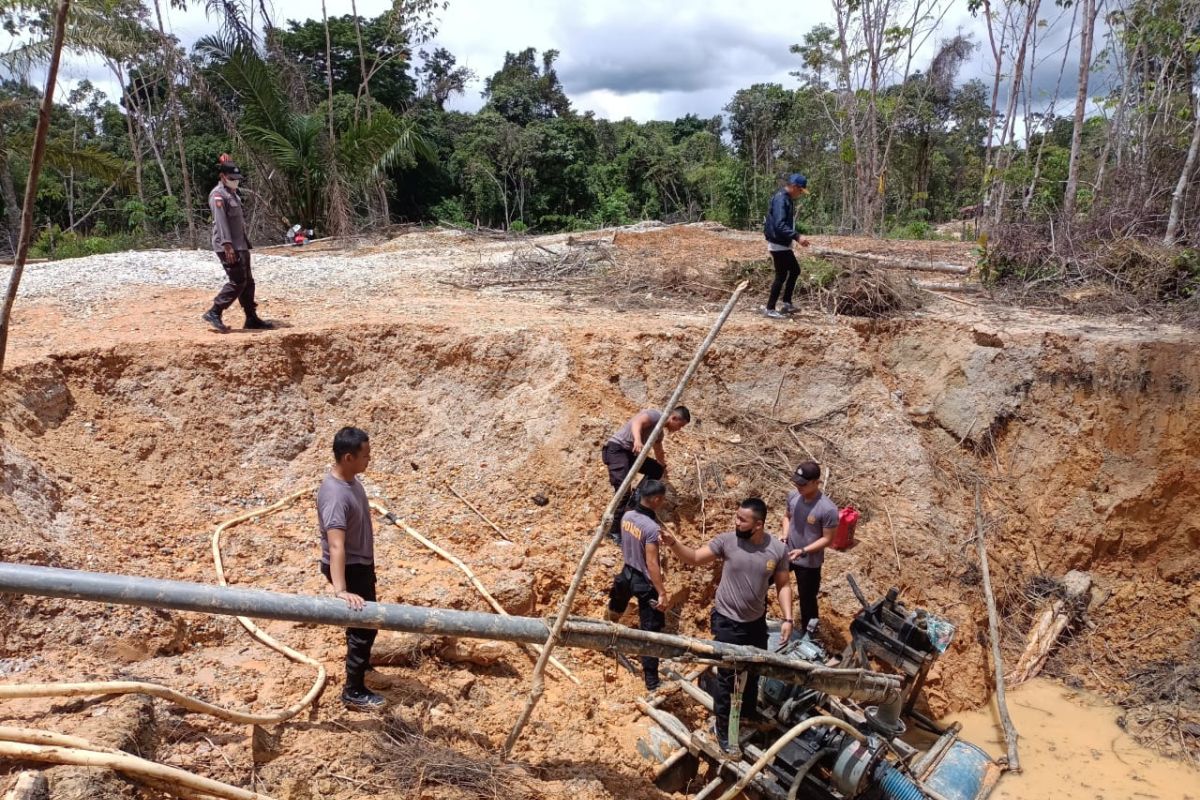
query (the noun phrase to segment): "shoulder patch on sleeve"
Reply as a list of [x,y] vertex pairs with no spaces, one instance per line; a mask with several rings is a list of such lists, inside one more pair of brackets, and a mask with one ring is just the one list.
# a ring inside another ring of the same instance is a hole
[[214,200],[215,204],[218,208],[223,207],[224,201],[219,195]]

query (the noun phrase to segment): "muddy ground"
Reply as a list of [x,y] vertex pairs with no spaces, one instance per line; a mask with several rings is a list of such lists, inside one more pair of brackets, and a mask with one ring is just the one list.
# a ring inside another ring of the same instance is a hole
[[[209,540],[214,524],[320,481],[334,430],[351,423],[371,432],[374,457],[368,477],[380,501],[467,562],[513,614],[550,615],[610,495],[598,451],[608,433],[639,408],[663,403],[711,322],[732,267],[762,256],[758,238],[696,227],[620,232],[584,285],[464,288],[513,255],[515,243],[435,232],[286,252],[259,261],[260,313],[283,324],[274,332],[209,334],[198,321],[219,281],[214,260],[211,286],[123,283],[102,301],[73,298],[71,264],[59,263],[63,292],[20,302],[0,393],[0,560],[213,582]],[[998,306],[981,294],[953,302],[924,292],[925,308],[896,319],[863,319],[809,311],[781,324],[755,314],[762,297],[748,297],[726,327],[685,395],[696,422],[667,440],[672,524],[694,545],[728,526],[738,499],[761,493],[779,530],[789,467],[811,454],[831,469],[830,496],[863,510],[859,547],[826,559],[821,618],[828,646],[838,650],[857,605],[844,578],[852,572],[871,596],[898,585],[909,602],[948,616],[959,626],[955,643],[932,672],[925,696],[934,714],[979,706],[990,695],[986,613],[974,547],[973,491],[982,488],[992,572],[1013,658],[1037,595],[1069,569],[1090,570],[1097,585],[1088,619],[1050,661],[1050,674],[1126,704],[1128,729],[1169,753],[1200,752],[1195,662],[1200,634],[1200,426],[1198,335],[1145,322],[1053,316]],[[413,760],[379,748],[381,721],[340,707],[342,633],[336,630],[272,622],[267,632],[328,664],[333,680],[315,712],[276,728],[270,755],[253,762],[248,728],[182,712],[163,701],[27,700],[0,703],[0,723],[136,741],[145,756],[281,798],[382,798],[411,783]],[[152,680],[233,708],[283,708],[304,693],[313,675],[252,642],[232,619],[5,596],[0,676],[7,683],[125,679]],[[555,678],[496,790],[424,783],[420,796],[661,797],[636,749],[640,681],[597,653],[562,651],[582,687]],[[532,661],[513,645],[474,650],[383,634],[385,694],[428,747],[446,747],[486,765],[510,729],[527,690]],[[276,516],[231,530],[225,557],[230,583],[291,592],[320,593],[314,511],[303,501]],[[381,600],[479,610],[487,607],[455,569],[386,526],[377,536]],[[668,585],[684,594],[677,630],[705,636],[714,575],[668,564]],[[829,246],[971,264],[969,245],[829,240]],[[607,547],[589,572],[577,611],[598,616],[620,554]],[[271,281],[283,259],[300,259],[315,277],[300,287]],[[447,483],[476,504],[514,540],[505,543],[448,491]],[[101,796],[157,796],[121,779],[111,779]],[[543,237],[543,246],[561,249],[567,237]]]

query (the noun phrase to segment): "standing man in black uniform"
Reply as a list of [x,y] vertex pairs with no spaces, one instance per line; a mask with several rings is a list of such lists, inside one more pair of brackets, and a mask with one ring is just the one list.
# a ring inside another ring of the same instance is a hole
[[238,190],[242,177],[240,169],[227,154],[222,154],[218,168],[219,180],[209,195],[209,207],[213,217],[212,247],[221,262],[227,276],[227,281],[213,301],[213,305],[201,318],[219,333],[226,333],[231,329],[222,321],[222,313],[237,300],[245,313],[244,329],[270,330],[275,326],[261,319],[256,313],[255,284],[251,269],[250,254],[251,245],[246,234],[243,202]]
[[[749,498],[742,501],[736,513],[734,531],[720,534],[698,549],[688,548],[664,530],[660,535],[671,550],[683,563],[694,566],[708,565],[719,558],[724,561],[711,618],[711,631],[715,641],[750,646],[766,650],[768,646],[768,630],[766,620],[768,589],[773,584],[776,588],[778,601],[784,616],[781,631],[781,643],[787,641],[792,631],[792,594],[786,545],[765,531],[767,505],[759,498]],[[719,669],[713,694],[717,739],[722,750],[729,752],[728,730],[735,676],[734,670]],[[753,720],[757,714],[758,674],[751,672],[746,682],[742,703],[742,718]]]
[[[636,505],[623,515],[621,544],[624,561],[623,569],[615,578],[610,591],[608,617],[610,621],[617,622],[626,611],[631,598],[637,598],[640,630],[653,632],[661,631],[665,625],[665,613],[668,603],[659,557],[660,527],[656,513],[662,506],[666,496],[666,486],[660,481],[647,477],[639,486]],[[659,688],[659,658],[643,656],[641,660],[645,685],[648,691],[653,692]]]

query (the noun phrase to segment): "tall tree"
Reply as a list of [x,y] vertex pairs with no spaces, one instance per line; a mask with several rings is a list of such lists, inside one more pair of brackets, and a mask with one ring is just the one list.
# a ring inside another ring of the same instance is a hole
[[36,126],[21,216],[21,222],[16,255],[5,295],[3,307],[0,311],[0,371],[3,370],[10,328],[12,310],[28,255],[33,229],[33,209],[37,191],[38,180],[45,152],[45,146],[50,127],[53,99],[69,13],[71,0],[60,0],[54,18],[51,48],[45,88]]
[[1063,217],[1068,225],[1074,217],[1079,180],[1080,160],[1080,148],[1083,136],[1092,54],[1095,23],[1099,12],[1100,0],[1081,0],[1081,24],[1079,57],[1080,59],[1074,121],[1067,180],[1063,203]]

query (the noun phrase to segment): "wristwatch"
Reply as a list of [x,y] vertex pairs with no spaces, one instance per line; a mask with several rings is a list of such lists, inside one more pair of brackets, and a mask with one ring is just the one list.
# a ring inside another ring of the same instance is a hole
[[788,624],[794,624],[794,623],[793,619],[785,619],[781,622]]

